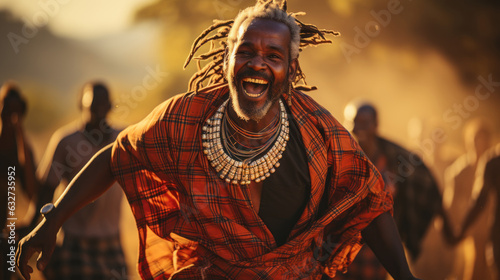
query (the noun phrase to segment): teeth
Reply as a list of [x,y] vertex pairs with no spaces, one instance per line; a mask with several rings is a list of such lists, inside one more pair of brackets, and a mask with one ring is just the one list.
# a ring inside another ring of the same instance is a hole
[[260,96],[260,92],[259,94],[256,94],[250,93],[243,89],[246,94],[251,97],[256,98]]
[[265,85],[269,83],[268,82],[264,80],[260,79],[252,78],[244,78],[243,80],[244,82],[248,82],[257,84],[261,84]]

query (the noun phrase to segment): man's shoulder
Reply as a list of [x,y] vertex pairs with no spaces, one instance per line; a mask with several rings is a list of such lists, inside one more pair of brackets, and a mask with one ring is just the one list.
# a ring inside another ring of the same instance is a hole
[[484,155],[480,157],[479,165],[484,164],[488,170],[490,172],[494,172],[490,170],[494,170],[495,174],[500,167],[500,143],[499,143],[486,151]]
[[486,151],[485,156],[489,162],[494,160],[496,161],[500,159],[500,143],[497,144]]
[[312,97],[310,95],[303,92],[299,90],[294,90],[293,93],[293,99],[297,99],[293,101],[295,101],[299,102],[302,107],[307,110],[314,111],[319,111],[324,113],[327,115],[331,115],[329,111],[325,108],[318,102]]
[[411,152],[407,149],[403,147],[395,142],[380,136],[377,137],[378,143],[378,144],[383,150],[392,151],[399,154],[410,154]]
[[206,119],[211,111],[215,111],[222,102],[227,92],[227,86],[220,85],[215,87],[206,88],[197,92],[187,92],[176,95],[156,106],[146,117],[136,124],[129,126],[120,134],[119,139],[125,138],[142,138],[146,136],[155,137],[158,135],[172,135],[181,136],[175,134],[178,130],[178,125],[187,126],[193,126],[200,125],[205,117]]
[[357,153],[360,149],[358,145],[350,133],[328,110],[307,94],[298,91],[294,91],[292,110],[296,122],[303,131],[309,132],[309,135],[315,136],[313,135],[321,136],[322,140],[327,146],[332,151],[353,152]]
[[197,117],[204,116],[206,112],[218,107],[223,101],[228,92],[228,88],[226,84],[219,84],[207,87],[197,92],[192,91],[178,94],[158,105],[154,111],[160,111],[162,114],[162,119],[177,118],[181,116],[188,117]]
[[468,168],[469,170],[471,167],[471,162],[468,155],[466,154],[462,154],[464,155],[461,155],[456,159],[446,168],[445,172],[448,176],[452,177],[456,177],[460,176],[460,174],[466,173]]
[[309,95],[303,92],[298,90],[294,90],[293,99],[293,103],[298,105],[300,109],[299,111],[300,117],[309,118],[314,118],[321,122],[325,122],[323,124],[327,126],[335,126],[335,127],[339,126],[343,128],[337,120],[331,113],[331,112]]
[[56,141],[62,143],[66,143],[74,140],[79,137],[81,129],[81,122],[77,120],[67,124],[59,128],[52,134],[51,141]]

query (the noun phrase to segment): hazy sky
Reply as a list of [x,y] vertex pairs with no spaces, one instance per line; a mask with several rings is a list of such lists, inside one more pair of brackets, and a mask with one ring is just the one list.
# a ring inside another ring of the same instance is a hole
[[121,31],[126,28],[131,21],[133,17],[135,10],[154,1],[155,0],[87,0],[83,1],[73,0],[2,0],[0,3],[0,9],[7,8],[27,22],[39,26],[48,26],[52,32],[58,35],[68,37],[81,39],[94,38]]

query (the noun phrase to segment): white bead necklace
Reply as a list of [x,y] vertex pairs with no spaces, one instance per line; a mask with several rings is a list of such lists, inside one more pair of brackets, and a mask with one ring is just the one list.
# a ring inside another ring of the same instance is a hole
[[280,109],[280,118],[281,126],[278,132],[279,136],[275,137],[274,144],[265,155],[253,160],[253,156],[243,160],[238,159],[236,156],[227,154],[223,147],[223,141],[227,141],[221,131],[221,124],[223,120],[228,102],[228,100],[222,104],[214,115],[208,119],[203,127],[203,132],[202,136],[204,152],[211,164],[222,179],[229,183],[236,184],[247,185],[254,181],[258,183],[264,180],[277,170],[280,165],[279,161],[282,157],[289,139],[289,124],[287,114],[283,103],[279,99]]

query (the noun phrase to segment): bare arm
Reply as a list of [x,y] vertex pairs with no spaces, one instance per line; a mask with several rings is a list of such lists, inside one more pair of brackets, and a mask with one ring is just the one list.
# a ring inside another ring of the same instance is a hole
[[114,181],[111,171],[110,165],[111,153],[111,144],[110,144],[97,153],[78,174],[71,182],[68,187],[55,204],[56,208],[51,212],[47,216],[33,231],[20,241],[16,255],[18,268],[25,279],[30,279],[30,274],[34,270],[28,265],[28,261],[35,252],[40,252],[38,259],[37,266],[39,270],[43,270],[47,264],[53,251],[57,232],[67,218],[68,218],[78,210],[98,197],[108,189]]
[[472,206],[467,214],[466,218],[464,219],[464,223],[459,234],[459,239],[462,239],[464,237],[466,232],[470,226],[474,223],[479,215],[485,208],[490,192],[492,182],[489,177],[492,172],[499,172],[497,171],[492,171],[491,164],[487,164],[486,167],[479,177],[476,177],[476,181],[475,184],[479,187],[481,187],[479,194],[477,198],[472,205]]
[[[43,157],[36,171],[36,175],[40,184],[40,186],[36,198],[36,209],[40,209],[45,204],[53,201],[54,197],[54,192],[63,179],[64,172],[56,172],[56,165],[61,166],[59,169],[66,171],[68,167],[64,164],[66,153],[63,147],[64,145],[60,137],[54,134],[51,139],[47,147]],[[34,228],[40,221],[40,214],[37,210],[28,228],[30,230]],[[24,238],[24,235],[20,236]]]
[[14,122],[15,130],[15,134],[17,145],[18,159],[21,166],[23,170],[23,182],[22,186],[24,189],[29,199],[31,199],[38,190],[38,183],[36,179],[35,172],[35,165],[32,150],[25,138],[24,129],[22,125],[22,121],[16,117]]
[[458,238],[455,233],[454,231],[447,213],[442,204],[441,204],[439,210],[438,208],[438,213],[442,220],[442,232],[444,239],[449,243],[447,244],[453,245],[457,243],[458,242]]
[[404,251],[398,231],[394,221],[390,214],[386,212],[380,215],[371,222],[369,226],[362,231],[362,236],[366,243],[372,250],[378,259],[393,278],[397,280],[416,279],[410,271]]

